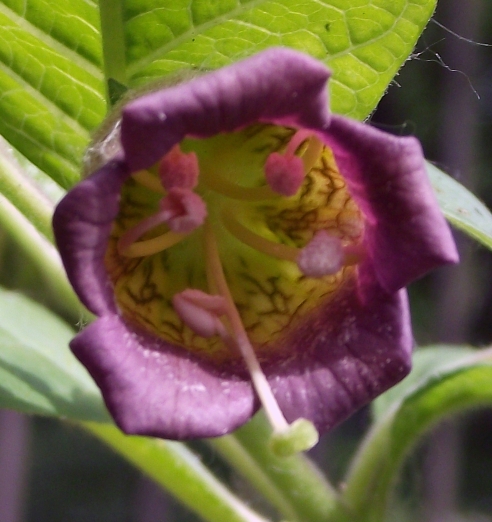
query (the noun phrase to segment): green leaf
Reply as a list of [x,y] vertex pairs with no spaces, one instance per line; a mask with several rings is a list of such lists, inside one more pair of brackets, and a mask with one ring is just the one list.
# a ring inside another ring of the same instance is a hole
[[12,409],[31,414],[52,415],[78,421],[97,421],[81,423],[83,427],[101,439],[206,520],[213,522],[267,522],[264,518],[256,514],[214,477],[201,462],[184,444],[156,439],[126,436],[113,425],[99,422],[111,422],[102,402],[99,391],[86,371],[73,356],[68,348],[68,343],[75,333],[64,322],[41,306],[16,293],[0,289],[0,407]]
[[492,249],[492,214],[488,208],[475,196],[459,183],[455,180],[427,161],[427,171],[436,194],[439,203],[444,215],[450,222],[454,226],[478,241],[487,248]]
[[261,517],[228,490],[184,444],[178,442],[132,436],[126,436],[113,426],[107,424],[86,423],[82,425],[163,487],[169,491],[184,504],[204,519],[211,522],[268,522],[265,518]]
[[371,112],[401,65],[406,60],[435,7],[435,0],[255,0],[176,0],[169,5],[153,0],[105,0],[100,2],[102,19],[106,81],[104,78],[98,5],[92,0],[0,0],[0,132],[19,152],[63,187],[68,188],[79,179],[80,162],[91,132],[101,121],[106,111],[105,95],[110,77],[117,84],[137,86],[182,68],[209,69],[227,64],[265,48],[280,45],[296,48],[324,61],[333,69],[331,85],[333,111],[362,119]]
[[56,316],[38,304],[19,294],[0,289],[0,407],[18,410],[22,412],[71,418],[81,420],[107,421],[109,418],[104,406],[98,389],[87,372],[69,351],[68,344],[74,334],[73,330]]
[[101,48],[97,5],[89,0],[60,0],[53,2],[46,0],[0,0],[0,127],[0,133],[24,156],[66,188],[77,180],[81,158],[88,142],[89,133],[101,120],[105,112],[104,83],[101,71]]
[[354,514],[354,522],[382,522],[390,493],[398,472],[405,457],[421,436],[433,425],[447,416],[461,412],[468,409],[492,405],[492,351],[488,350],[471,352],[468,347],[438,347],[430,350],[419,350],[415,357],[417,375],[394,392],[390,400],[384,397],[377,400],[383,403],[376,407],[379,415],[356,456],[346,479],[343,499]]
[[50,202],[31,180],[19,164],[4,139],[0,135],[0,193],[16,206],[19,211],[33,224],[35,228],[51,241],[53,241],[53,236],[51,226],[51,222],[53,206]]
[[375,421],[380,419],[398,405],[411,393],[429,379],[440,379],[441,371],[449,372],[452,367],[460,364],[464,361],[468,360],[472,354],[477,353],[472,347],[457,346],[438,345],[417,350],[413,358],[413,365],[411,373],[398,384],[380,396],[372,403],[371,408]]
[[[127,69],[124,74],[112,71],[113,76],[119,81],[126,77],[130,86],[135,87],[182,68],[206,70],[222,66],[271,46],[287,46],[306,52],[328,64],[334,73],[331,83],[332,107],[335,112],[363,120],[372,111],[402,64],[408,57],[435,8],[435,0],[305,0],[193,0],[177,0],[165,6],[152,0],[124,0],[119,15],[113,11],[108,13],[112,20],[121,19],[124,24],[122,41],[126,43],[125,57]],[[121,60],[121,52],[114,50],[116,61]],[[115,37],[107,41],[114,48]],[[116,28],[112,28],[116,35],[121,34]]]

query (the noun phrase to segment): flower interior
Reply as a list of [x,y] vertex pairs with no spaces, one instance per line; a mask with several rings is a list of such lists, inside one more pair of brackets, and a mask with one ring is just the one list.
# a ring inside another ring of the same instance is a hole
[[217,365],[226,363],[243,368],[245,362],[261,402],[269,401],[262,390],[267,383],[261,371],[261,363],[284,356],[282,340],[316,307],[330,299],[354,274],[355,267],[364,254],[362,243],[364,224],[361,212],[349,193],[331,151],[314,132],[269,124],[256,124],[237,131],[203,139],[187,138],[173,148],[156,164],[147,170],[136,172],[125,182],[121,195],[120,211],[115,221],[105,260],[113,284],[118,305],[126,320],[161,338]]

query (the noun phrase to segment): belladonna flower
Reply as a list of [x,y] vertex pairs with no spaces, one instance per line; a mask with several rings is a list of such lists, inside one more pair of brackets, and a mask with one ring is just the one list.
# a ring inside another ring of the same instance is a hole
[[320,431],[329,429],[407,375],[413,342],[405,286],[435,267],[458,260],[450,231],[440,212],[427,179],[420,145],[413,137],[395,137],[358,122],[329,113],[326,85],[330,72],[316,60],[288,49],[271,49],[236,64],[136,98],[122,109],[121,118],[98,148],[103,157],[112,151],[99,169],[71,190],[55,210],[54,231],[68,276],[81,300],[98,318],[75,337],[70,348],[94,377],[117,424],[126,432],[178,439],[224,435],[245,423],[262,404],[276,433],[288,432],[288,423],[307,418]]

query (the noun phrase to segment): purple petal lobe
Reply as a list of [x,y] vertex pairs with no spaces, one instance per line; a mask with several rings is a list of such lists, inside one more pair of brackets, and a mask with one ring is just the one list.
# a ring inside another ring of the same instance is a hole
[[69,192],[56,208],[53,219],[53,227],[59,250],[69,279],[79,297],[88,309],[98,315],[115,311],[113,288],[104,265],[104,258],[107,249],[110,232],[119,209],[119,194],[123,181],[129,174],[125,165],[119,161],[112,161],[90,177],[78,184],[75,189]]
[[258,121],[274,121],[280,123],[311,127],[324,128],[329,124],[329,116],[326,83],[330,74],[323,64],[301,53],[281,48],[272,48],[262,53],[212,73],[201,76],[189,82],[144,96],[128,104],[124,110],[121,129],[123,145],[130,168],[135,171],[148,167],[158,160],[175,144],[182,140],[185,136],[206,137],[233,130]]
[[337,164],[348,184],[349,190],[366,217],[366,232],[365,245],[373,261],[376,277],[387,291],[394,292],[435,268],[447,263],[455,263],[459,260],[456,247],[450,230],[440,210],[428,178],[420,144],[412,137],[396,137],[364,124],[334,115],[325,139],[334,151]]
[[173,439],[220,436],[233,430],[248,420],[256,409],[254,397],[250,383],[230,371],[217,369],[190,357],[186,351],[144,334],[137,333],[116,316],[106,316],[91,324],[75,337],[71,344],[72,351],[87,368],[101,389],[108,408],[117,423],[125,433],[155,436]]
[[295,356],[281,363],[270,366],[267,371],[270,383],[281,408],[289,422],[301,417],[310,419],[321,432],[333,427],[407,375],[411,365],[411,352],[413,344],[406,292],[402,290],[394,294],[389,294],[374,284],[372,269],[367,266],[363,269],[362,284],[364,288],[358,291],[348,288],[332,302],[325,306],[315,314],[286,341]]

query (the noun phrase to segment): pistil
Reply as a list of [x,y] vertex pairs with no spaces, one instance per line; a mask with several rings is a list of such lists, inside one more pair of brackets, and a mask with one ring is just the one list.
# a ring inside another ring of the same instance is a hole
[[205,252],[207,272],[207,278],[211,287],[217,290],[218,294],[225,298],[227,305],[226,316],[230,325],[237,347],[245,362],[251,376],[254,387],[265,409],[267,415],[275,431],[282,431],[288,428],[288,424],[283,415],[273,395],[272,391],[260,366],[243,325],[227,284],[220,259],[214,234],[211,225],[207,222],[204,227]]
[[[222,266],[215,237],[210,223],[206,221],[204,225],[204,237],[207,278],[210,289],[224,299],[222,302],[213,301],[214,305],[224,306],[224,309],[213,309],[210,305],[211,301],[194,299],[193,306],[202,306],[209,315],[206,323],[215,325],[213,331],[221,336],[228,346],[232,342],[242,357],[250,375],[252,383],[273,429],[272,444],[281,453],[291,453],[311,448],[318,441],[318,435],[316,430],[310,422],[304,419],[298,419],[293,425],[287,422],[276,400],[266,377],[262,370],[253,348],[250,342],[228,286]],[[226,331],[211,318],[217,311],[222,312],[228,327]],[[181,310],[180,316],[184,320],[186,316]],[[197,319],[193,319],[193,323],[187,322],[192,326]]]

